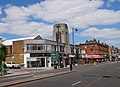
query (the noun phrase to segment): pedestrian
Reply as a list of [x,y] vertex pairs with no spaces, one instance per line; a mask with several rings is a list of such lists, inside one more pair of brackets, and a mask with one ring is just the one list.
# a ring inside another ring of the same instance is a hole
[[70,71],[72,71],[72,64],[70,64]]

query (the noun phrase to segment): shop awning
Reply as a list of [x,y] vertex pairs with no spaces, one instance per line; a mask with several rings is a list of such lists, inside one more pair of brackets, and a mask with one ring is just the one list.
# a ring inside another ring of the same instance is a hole
[[93,59],[100,59],[105,58],[101,55],[82,55],[83,60],[84,58]]

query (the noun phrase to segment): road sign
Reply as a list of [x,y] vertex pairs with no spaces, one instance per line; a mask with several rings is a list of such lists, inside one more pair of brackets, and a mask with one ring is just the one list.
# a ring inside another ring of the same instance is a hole
[[51,57],[54,58],[59,58],[60,54],[56,52],[52,53],[51,52]]

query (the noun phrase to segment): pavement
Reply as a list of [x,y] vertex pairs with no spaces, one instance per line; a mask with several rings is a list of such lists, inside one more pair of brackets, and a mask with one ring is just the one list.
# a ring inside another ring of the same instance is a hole
[[[13,80],[9,81],[0,83],[0,87],[6,87],[19,84],[23,83],[28,82],[39,80],[52,77],[61,75],[73,72],[75,71],[70,71],[69,69],[65,70],[63,70],[59,69],[55,70],[52,68],[22,68],[20,69],[10,69],[7,73],[9,74],[2,76],[0,76],[0,78],[6,78],[19,76],[28,75],[35,73],[38,73],[36,72],[41,73],[42,73],[42,74],[34,76],[32,78],[18,79],[20,80],[11,81]],[[47,71],[48,73],[47,73],[43,73]],[[51,73],[48,72],[53,72]]]
[[23,68],[19,69],[10,69],[8,70],[6,75],[2,76],[0,76],[0,78],[5,78],[9,77],[18,76],[30,74],[36,72],[42,72],[46,71],[53,70],[53,68]]
[[6,87],[15,85],[28,82],[39,80],[52,77],[61,75],[66,74],[72,72],[70,71],[63,71],[65,72],[61,72],[50,74],[43,74],[43,75],[30,78],[24,79],[13,81],[2,83],[0,83],[0,87]]

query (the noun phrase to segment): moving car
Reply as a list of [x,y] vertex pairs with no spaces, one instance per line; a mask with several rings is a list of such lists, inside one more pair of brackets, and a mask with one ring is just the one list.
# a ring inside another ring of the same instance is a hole
[[5,62],[7,68],[16,68],[20,69],[21,65],[20,67],[20,64],[17,64],[13,62]]

